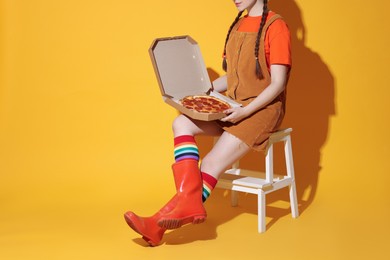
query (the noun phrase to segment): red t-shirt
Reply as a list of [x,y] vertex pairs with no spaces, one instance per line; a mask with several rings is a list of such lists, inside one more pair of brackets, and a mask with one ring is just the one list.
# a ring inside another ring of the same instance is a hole
[[[290,32],[286,23],[282,19],[277,19],[270,25],[266,33],[265,40],[265,49],[267,64],[269,69],[271,64],[280,64],[284,65],[291,66],[292,62],[291,57],[291,45]],[[256,16],[252,17],[247,15],[243,17],[238,29],[239,32],[258,32],[260,25],[261,20],[261,16]],[[268,19],[276,14],[270,11],[267,18]]]

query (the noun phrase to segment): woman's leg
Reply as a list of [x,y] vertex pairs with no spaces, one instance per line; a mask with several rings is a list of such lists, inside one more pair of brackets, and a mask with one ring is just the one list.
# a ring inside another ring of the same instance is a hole
[[172,167],[177,191],[176,197],[177,197],[175,209],[166,214],[159,219],[158,223],[161,227],[169,229],[177,228],[185,224],[190,223],[196,224],[204,221],[206,217],[206,212],[203,206],[202,197],[202,191],[203,183],[198,164],[199,160],[199,154],[195,139],[195,135],[203,134],[212,135],[217,135],[221,133],[223,129],[215,122],[210,122],[194,120],[180,114],[174,121],[172,126],[174,134],[174,147],[175,163]]
[[203,181],[202,196],[202,200],[204,203],[214,188],[221,173],[222,173],[236,161],[246,154],[251,149],[239,139],[225,131],[214,121],[209,122],[190,119],[188,117],[181,115],[176,118],[173,124],[173,130],[175,138],[185,135],[195,136],[204,134],[214,136],[221,136],[213,148],[202,160],[201,169],[201,173]]
[[216,178],[220,178],[218,177],[235,162],[246,154],[251,148],[241,140],[227,132],[223,132],[217,142],[209,153],[202,159],[201,169]]
[[199,162],[199,153],[195,138],[196,135],[206,134],[207,135],[221,135],[222,131],[221,127],[215,122],[211,122],[195,120],[189,118],[183,115],[179,115],[174,121],[172,127],[174,135],[174,155],[176,163],[182,160],[193,159]]
[[203,189],[202,198],[203,202],[209,197],[212,190],[213,190],[217,183],[219,176],[235,162],[243,156],[250,150],[249,146],[236,137],[232,135],[227,132],[223,132],[221,136],[210,152],[203,158],[201,165],[201,172],[203,179]]
[[[155,246],[159,244],[166,230],[166,227],[160,227],[157,222],[163,217],[174,210],[178,204],[179,196],[175,195],[172,199],[155,214],[150,217],[141,217],[130,211],[125,213],[125,219],[131,228],[142,236],[144,240],[148,242],[150,245]],[[200,134],[215,135],[219,135],[222,133],[222,129],[214,122],[207,122],[190,119],[183,115],[179,115],[174,121],[172,126],[175,139],[175,149],[180,150],[180,141],[184,141],[188,143],[190,138],[188,137]],[[194,156],[194,149],[190,149],[188,153],[182,151],[177,151],[175,158],[179,160],[185,160]],[[168,227],[177,227],[183,223],[183,220],[179,221],[182,223],[177,223],[177,215],[169,218],[164,224]],[[195,166],[192,167],[197,169],[197,175],[200,176],[197,163],[194,163],[194,159],[188,161]],[[174,165],[181,167],[184,166],[183,163],[178,163]],[[181,138],[184,136],[188,136],[185,138]],[[202,196],[199,193],[199,198]],[[189,146],[193,148],[193,145]]]
[[199,135],[206,135],[215,136],[220,135],[223,133],[223,129],[214,121],[203,121],[191,119],[186,116],[182,115],[179,115],[173,122],[172,126],[174,137],[176,137],[184,135],[190,135],[194,136]]

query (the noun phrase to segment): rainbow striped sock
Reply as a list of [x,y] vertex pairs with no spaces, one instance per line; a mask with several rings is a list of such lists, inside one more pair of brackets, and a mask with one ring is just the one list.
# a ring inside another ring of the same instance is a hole
[[210,195],[212,190],[214,189],[218,181],[217,179],[216,179],[212,176],[204,172],[201,172],[203,181],[203,188],[202,197],[202,201],[205,202]]
[[183,135],[174,138],[174,152],[175,162],[178,162],[185,159],[194,159],[198,161],[199,161],[199,154],[198,149],[194,136],[188,135]]

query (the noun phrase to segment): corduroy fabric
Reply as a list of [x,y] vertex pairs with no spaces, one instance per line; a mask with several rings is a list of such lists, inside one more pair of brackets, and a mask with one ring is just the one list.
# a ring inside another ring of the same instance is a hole
[[[237,32],[240,22],[236,24],[231,33],[227,45],[227,60],[228,64],[227,71],[228,88],[226,94],[231,98],[239,102],[244,106],[248,104],[258,96],[271,82],[271,78],[267,67],[264,48],[264,40],[268,27],[277,19],[281,19],[280,15],[274,14],[266,23],[263,30],[260,41],[259,54],[259,59],[264,77],[261,81],[256,77],[255,70],[255,63],[254,50],[257,33],[243,32]],[[253,114],[249,117],[235,124],[228,122],[217,121],[223,128],[226,131],[237,137],[253,149],[259,151],[263,151],[267,145],[269,136],[278,129],[284,116],[285,108],[285,97],[286,91],[284,91],[268,105]]]

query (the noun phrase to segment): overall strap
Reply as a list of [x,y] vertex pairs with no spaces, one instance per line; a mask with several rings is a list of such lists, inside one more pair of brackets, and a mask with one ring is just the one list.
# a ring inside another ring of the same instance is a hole
[[259,60],[261,67],[263,71],[263,75],[267,78],[270,78],[270,75],[268,71],[267,66],[265,54],[265,36],[268,28],[272,23],[278,19],[282,19],[282,17],[278,14],[274,14],[266,23],[263,28],[262,33],[260,38],[259,55]]
[[283,19],[281,18],[283,17],[278,14],[274,14],[265,24],[263,29],[262,32],[261,38],[264,40],[265,36],[265,34],[268,28],[274,21],[278,19]]

